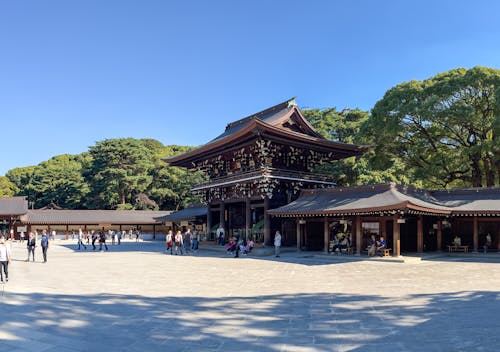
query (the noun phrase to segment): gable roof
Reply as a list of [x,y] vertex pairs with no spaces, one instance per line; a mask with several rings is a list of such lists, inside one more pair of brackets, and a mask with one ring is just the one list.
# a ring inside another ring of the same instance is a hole
[[440,215],[458,215],[479,213],[496,214],[500,215],[500,189],[467,190],[449,191],[429,191],[407,186],[402,186],[393,183],[387,184],[341,188],[310,190],[304,190],[296,201],[282,207],[268,211],[269,215],[280,216],[308,216],[345,215],[360,215],[381,212],[393,212],[404,211]]
[[191,206],[186,208],[161,217],[157,218],[157,220],[166,221],[171,221],[178,222],[184,220],[193,220],[197,217],[207,216],[208,212],[208,207],[204,205],[197,205]]
[[0,216],[6,216],[10,215],[12,216],[21,215],[26,213],[28,209],[28,203],[25,197],[10,197],[8,198],[0,198]]
[[152,211],[130,210],[62,210],[46,209],[44,210],[38,209],[36,210],[29,210],[26,214],[21,217],[21,222],[29,224],[73,224],[77,225],[92,224],[129,224],[133,225],[158,224],[162,222],[156,218],[172,213],[169,211]]
[[310,124],[303,116],[300,110],[295,103],[295,97],[272,107],[228,124],[224,132],[206,144],[198,148],[183,154],[167,158],[163,160],[174,166],[192,167],[191,163],[201,157],[205,157],[209,154],[240,145],[246,141],[255,138],[256,135],[264,135],[269,138],[277,138],[290,144],[299,143],[306,146],[310,149],[314,149],[334,153],[333,159],[338,159],[360,154],[366,150],[369,146],[362,146],[332,141],[323,138]]

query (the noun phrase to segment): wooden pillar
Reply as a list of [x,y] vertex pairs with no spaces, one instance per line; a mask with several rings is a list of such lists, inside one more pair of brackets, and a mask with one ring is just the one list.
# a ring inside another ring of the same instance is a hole
[[247,196],[245,204],[245,208],[246,230],[245,229],[246,234],[245,236],[247,241],[250,235],[251,225],[252,227],[251,220],[251,204],[249,196],[248,198]]
[[206,232],[207,230],[206,236],[207,234],[206,239],[209,240],[211,239],[212,218],[212,215],[210,203],[208,203],[207,206],[207,227]]
[[475,215],[473,219],[473,252],[475,252],[475,254],[478,250],[478,228],[478,217]]
[[266,213],[269,209],[269,197],[266,196],[264,199],[264,245],[270,245],[271,243],[271,237],[270,220],[270,216]]
[[395,215],[393,218],[393,250],[394,256],[399,257],[400,255],[400,223],[398,223],[399,215]]
[[437,250],[440,251],[442,250],[442,222],[443,221],[439,220],[437,222]]
[[220,204],[220,214],[219,221],[220,227],[222,227],[225,231],[226,235],[227,233],[225,221],[225,205],[224,201],[221,201]]
[[417,222],[417,251],[418,253],[422,253],[423,251],[423,216],[421,215],[419,215]]
[[357,255],[361,255],[362,237],[361,218],[358,214],[356,217],[355,215],[355,223],[356,243],[356,253]]
[[324,246],[323,251],[326,253],[328,253],[329,237],[329,229],[328,218],[326,217],[325,216],[323,221],[324,223]]
[[301,231],[301,227],[300,220],[298,219],[296,219],[296,233],[297,251],[301,251],[301,240],[302,236]]

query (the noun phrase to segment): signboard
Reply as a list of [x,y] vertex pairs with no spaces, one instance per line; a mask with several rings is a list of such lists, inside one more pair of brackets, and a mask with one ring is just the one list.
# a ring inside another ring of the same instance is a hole
[[181,221],[181,226],[189,226],[189,222],[187,221]]
[[26,232],[27,230],[27,226],[19,226],[17,227],[17,231],[18,233],[22,232]]
[[165,226],[172,227],[173,225],[174,224],[170,221],[166,221],[165,224]]

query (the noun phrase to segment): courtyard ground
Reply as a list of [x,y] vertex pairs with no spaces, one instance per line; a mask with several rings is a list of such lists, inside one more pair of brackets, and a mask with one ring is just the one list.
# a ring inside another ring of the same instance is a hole
[[234,259],[221,252],[202,250],[198,256],[174,256],[162,254],[163,242],[126,242],[119,246],[110,246],[109,252],[77,251],[74,242],[56,241],[49,250],[48,263],[41,263],[41,250],[37,247],[36,262],[26,263],[26,245],[13,243],[14,260],[10,266],[10,282],[0,286],[0,344],[3,351],[305,351],[498,351],[500,344],[500,256],[477,257],[457,256],[402,263],[379,260],[356,260],[310,253],[283,253],[281,258],[248,256]]

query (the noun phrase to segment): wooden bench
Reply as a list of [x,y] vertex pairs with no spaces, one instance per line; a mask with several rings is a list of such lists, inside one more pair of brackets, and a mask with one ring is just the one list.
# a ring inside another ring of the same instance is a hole
[[[345,248],[339,250],[339,253],[342,254],[353,254],[353,246]],[[333,247],[334,249],[335,243],[334,241],[330,241],[328,247],[328,253],[330,253],[334,252]]]
[[391,254],[392,249],[390,248],[386,248],[382,250],[379,250],[379,251],[382,255],[383,257],[390,256]]
[[448,248],[449,252],[461,252],[468,253],[468,246],[464,246],[460,245],[461,246],[455,245],[449,245]]

